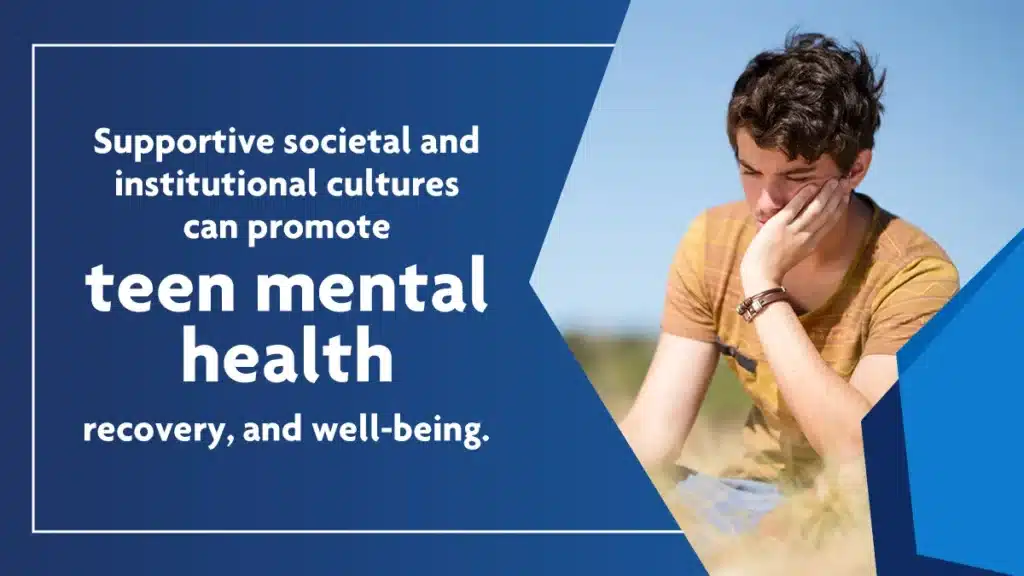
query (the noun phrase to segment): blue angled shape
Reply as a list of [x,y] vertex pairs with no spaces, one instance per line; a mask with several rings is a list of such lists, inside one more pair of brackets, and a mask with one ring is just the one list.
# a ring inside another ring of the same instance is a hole
[[877,574],[881,576],[915,574],[926,574],[936,576],[977,576],[994,575],[998,573],[918,555],[915,538],[915,528],[907,470],[907,463],[900,386],[898,381],[865,419],[863,425],[871,515]]
[[1014,480],[1020,476],[1021,462],[1016,453],[1019,436],[1015,426],[1024,391],[1015,381],[1012,358],[1024,339],[1024,309],[1016,304],[1024,276],[1024,231],[1007,244],[947,306],[899,352],[900,380],[867,417],[863,425],[878,574],[1010,574],[1024,572],[1024,556],[1019,551],[1017,521],[1024,516],[1024,504],[1018,496]]

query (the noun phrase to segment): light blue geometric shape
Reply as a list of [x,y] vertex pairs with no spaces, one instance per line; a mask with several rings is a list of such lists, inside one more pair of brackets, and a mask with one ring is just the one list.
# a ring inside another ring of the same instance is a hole
[[1019,535],[1024,513],[1021,482],[1024,477],[1024,434],[1020,426],[1024,421],[1024,375],[1021,370],[1024,353],[1024,234],[1023,230],[923,329],[899,353],[906,448],[917,549],[921,555],[1007,573],[1024,573],[1024,558]]

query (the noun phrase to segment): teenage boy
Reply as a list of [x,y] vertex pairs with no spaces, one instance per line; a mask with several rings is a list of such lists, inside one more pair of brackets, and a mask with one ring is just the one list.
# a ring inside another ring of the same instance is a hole
[[621,428],[642,464],[652,470],[675,465],[722,354],[754,403],[744,431],[745,457],[716,478],[695,473],[680,482],[676,493],[692,505],[716,505],[708,517],[725,529],[740,530],[751,527],[780,500],[786,486],[808,487],[829,461],[860,457],[862,418],[897,380],[896,352],[960,289],[958,271],[942,248],[917,227],[887,211],[858,188],[868,172],[883,107],[880,102],[885,75],[877,77],[862,45],[847,49],[822,34],[789,36],[783,49],[757,54],[738,78],[727,111],[727,131],[740,174],[745,199],[706,210],[690,223],[671,264],[660,338],[644,383]]

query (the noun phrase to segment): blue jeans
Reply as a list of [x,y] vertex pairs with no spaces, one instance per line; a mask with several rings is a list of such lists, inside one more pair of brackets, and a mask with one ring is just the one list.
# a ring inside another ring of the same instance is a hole
[[750,480],[721,478],[694,472],[676,485],[676,494],[685,507],[705,522],[724,532],[732,534],[740,534],[754,529],[762,518],[782,502],[783,496],[774,484]]

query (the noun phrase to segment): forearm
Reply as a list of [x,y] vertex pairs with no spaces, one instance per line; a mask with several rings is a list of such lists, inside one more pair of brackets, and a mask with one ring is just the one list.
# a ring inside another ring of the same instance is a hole
[[[818,453],[827,456],[836,455],[842,457],[859,449],[861,441],[861,422],[871,406],[867,398],[829,367],[811,341],[794,310],[787,302],[781,301],[768,306],[753,321],[765,356],[773,372],[782,396],[809,441]],[[748,292],[752,294],[763,288]]]
[[671,465],[678,459],[685,441],[685,435],[676,433],[675,423],[659,422],[661,429],[653,429],[652,423],[642,421],[636,417],[627,416],[620,426],[621,431],[641,465],[650,472],[659,472]]
[[673,468],[692,429],[718,360],[718,353],[713,344],[664,335],[659,341],[646,377],[632,406],[620,426],[627,441],[644,467],[652,471]]
[[642,390],[640,397],[620,424],[620,429],[635,455],[645,469],[652,471],[660,471],[674,466],[680,455],[696,418],[700,405],[699,399],[687,398],[681,402],[674,398],[674,402],[664,400],[665,394],[656,398]]

